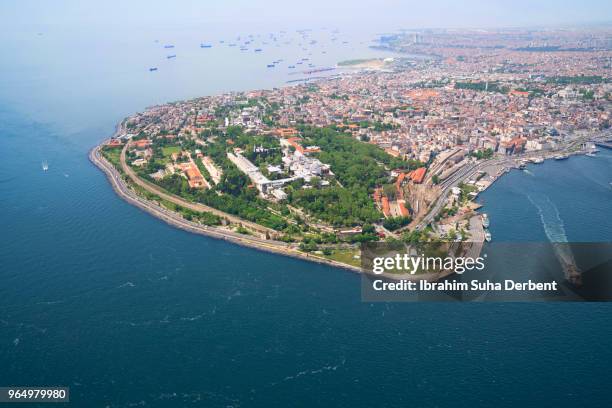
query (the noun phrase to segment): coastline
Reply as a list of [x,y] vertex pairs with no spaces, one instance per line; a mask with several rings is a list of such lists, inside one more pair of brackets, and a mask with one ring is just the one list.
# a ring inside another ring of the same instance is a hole
[[[193,233],[227,241],[236,244],[276,254],[344,269],[356,273],[366,273],[362,268],[298,251],[287,244],[279,241],[265,240],[236,233],[223,229],[199,224],[182,218],[178,213],[168,210],[157,204],[139,197],[125,182],[118,171],[99,153],[103,142],[90,150],[88,157],[90,161],[105,174],[116,194],[127,202],[174,227]],[[120,132],[122,121],[117,126],[116,134]]]

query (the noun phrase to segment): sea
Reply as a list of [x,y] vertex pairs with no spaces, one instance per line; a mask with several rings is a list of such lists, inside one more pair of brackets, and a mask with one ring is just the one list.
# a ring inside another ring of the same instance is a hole
[[[230,91],[271,88],[301,77],[287,67],[305,58],[318,67],[332,66],[340,60],[390,54],[368,48],[376,34],[360,28],[350,32],[323,29],[250,32],[238,29],[183,26],[99,29],[46,27],[3,32],[3,56],[0,60],[0,386],[70,386],[71,407],[475,407],[610,406],[612,307],[604,303],[370,303],[361,301],[360,277],[352,272],[258,251],[179,230],[126,203],[116,195],[103,174],[87,160],[88,150],[111,135],[121,118],[155,104]],[[491,219],[491,232],[495,241],[519,242],[564,239],[570,242],[612,241],[612,152],[603,150],[595,157],[572,157],[564,161],[549,161],[507,174],[479,197]],[[244,42],[251,40],[245,51],[227,44]],[[279,58],[284,60],[272,69],[266,66]]]

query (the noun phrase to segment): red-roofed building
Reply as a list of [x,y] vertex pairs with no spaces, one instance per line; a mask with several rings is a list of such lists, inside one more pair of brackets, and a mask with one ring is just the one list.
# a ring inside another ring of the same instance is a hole
[[288,138],[297,136],[300,133],[294,128],[277,128],[272,132],[276,135],[283,138]]
[[382,210],[385,217],[389,217],[391,215],[389,201],[387,197],[385,196],[383,196],[381,202],[382,200]]
[[530,92],[524,91],[513,90],[508,93],[512,96],[528,97]]
[[423,182],[425,174],[426,174],[426,169],[425,167],[421,167],[409,173],[409,175],[411,179],[414,183],[419,184]]
[[135,148],[140,149],[144,149],[151,145],[151,141],[146,139],[142,139],[140,140],[139,140],[132,142]]

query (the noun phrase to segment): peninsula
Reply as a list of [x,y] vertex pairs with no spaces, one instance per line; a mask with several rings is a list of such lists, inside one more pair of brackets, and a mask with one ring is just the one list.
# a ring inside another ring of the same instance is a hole
[[[114,136],[92,150],[90,159],[106,173],[117,193],[129,202],[171,224],[187,230],[286,255],[361,271],[359,243],[375,241],[464,241],[481,243],[492,238],[486,229],[490,220],[478,213],[473,199],[509,169],[579,153],[596,154],[596,145],[609,143],[611,98],[610,51],[605,44],[596,42],[601,32],[513,33],[448,32],[406,33],[381,39],[381,46],[400,52],[430,54],[436,58],[368,60],[354,60],[352,72],[303,84],[267,90],[223,94],[151,107],[121,121]],[[559,47],[538,47],[540,34],[542,43],[556,37]]]

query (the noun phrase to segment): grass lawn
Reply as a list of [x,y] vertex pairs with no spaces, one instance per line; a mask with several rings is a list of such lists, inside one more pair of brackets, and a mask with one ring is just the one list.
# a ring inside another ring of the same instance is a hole
[[121,170],[120,161],[120,155],[122,150],[122,146],[118,147],[110,147],[106,146],[101,149],[101,151],[102,155],[117,168]]
[[161,149],[164,157],[172,157],[170,156],[174,153],[179,153],[182,151],[181,150],[180,146],[165,146]]
[[333,251],[331,255],[321,255],[328,259],[359,267],[361,266],[361,259],[354,258],[355,255],[360,255],[360,249],[338,249]]

